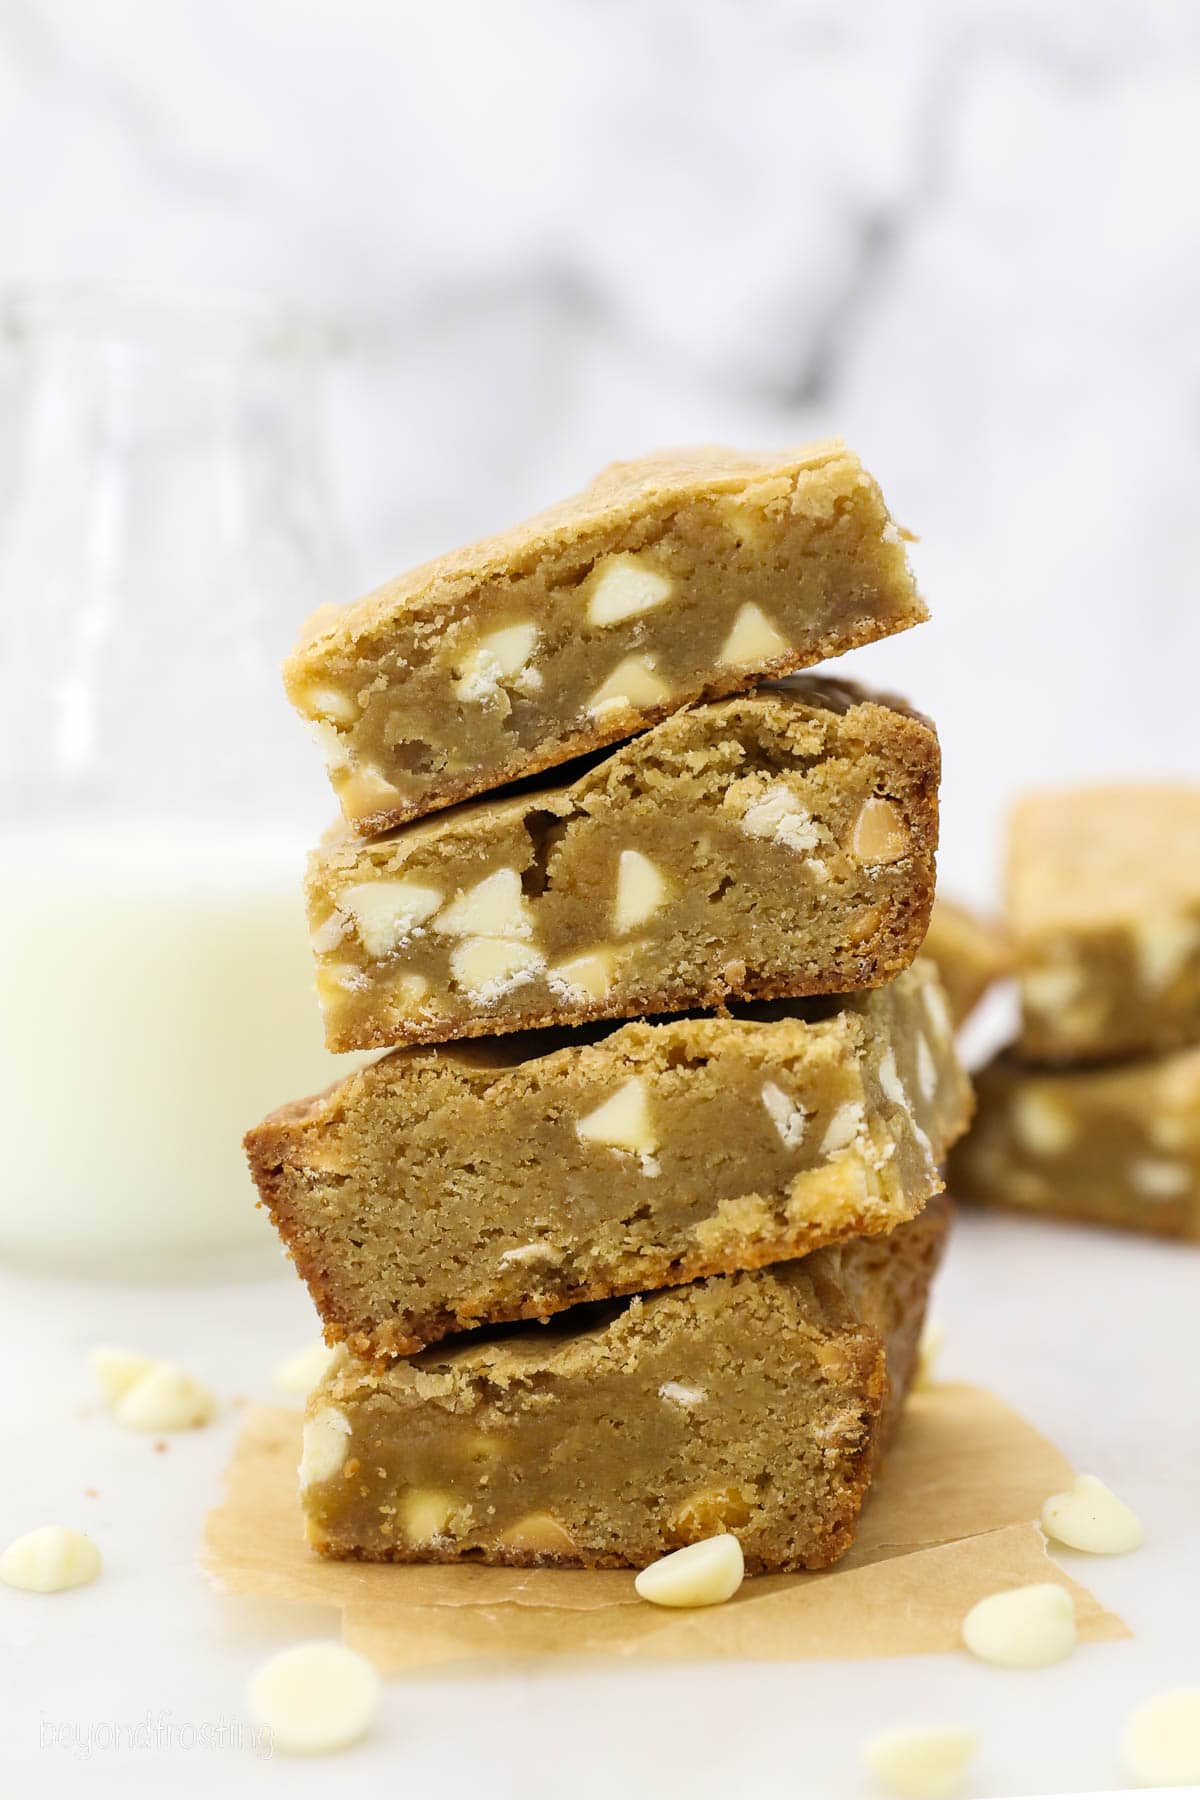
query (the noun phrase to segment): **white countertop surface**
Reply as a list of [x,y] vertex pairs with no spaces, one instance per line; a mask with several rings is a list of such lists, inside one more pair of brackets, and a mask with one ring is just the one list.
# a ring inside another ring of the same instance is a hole
[[[95,1586],[47,1598],[0,1590],[0,1632],[6,1652],[2,1755],[10,1794],[73,1792],[82,1774],[93,1791],[207,1793],[323,1793],[349,1783],[395,1781],[413,1795],[515,1797],[685,1792],[691,1800],[742,1795],[864,1800],[875,1791],[857,1763],[860,1740],[887,1724],[946,1718],[973,1722],[985,1741],[968,1795],[1016,1795],[1120,1786],[1117,1747],[1125,1715],[1158,1689],[1200,1680],[1200,1405],[1200,1251],[1014,1218],[961,1216],[933,1309],[946,1331],[942,1373],[990,1385],[1135,1506],[1147,1527],[1146,1547],[1126,1559],[1069,1558],[1070,1569],[1134,1628],[1134,1641],[1082,1648],[1065,1664],[1034,1674],[1000,1672],[959,1656],[835,1664],[539,1669],[390,1680],[374,1734],[350,1753],[311,1762],[259,1758],[248,1745],[201,1746],[198,1733],[245,1729],[244,1681],[260,1658],[300,1637],[336,1632],[336,1617],[313,1607],[262,1606],[217,1595],[196,1566],[197,1545],[242,1413],[233,1397],[280,1401],[270,1376],[277,1359],[316,1335],[308,1298],[287,1269],[224,1285],[111,1286],[3,1272],[0,1289],[9,1363],[0,1537],[53,1521],[89,1530],[104,1551],[104,1575]],[[173,1356],[211,1384],[224,1400],[218,1423],[171,1439],[166,1452],[113,1426],[95,1397],[84,1355],[102,1340]]]

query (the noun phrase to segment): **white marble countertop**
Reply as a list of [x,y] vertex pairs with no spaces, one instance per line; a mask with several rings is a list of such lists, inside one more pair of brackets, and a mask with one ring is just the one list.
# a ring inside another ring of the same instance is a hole
[[[3,1275],[0,1302],[9,1349],[0,1539],[52,1520],[90,1530],[106,1558],[98,1585],[49,1598],[0,1590],[0,1631],[5,1647],[5,1770],[9,1792],[68,1793],[85,1770],[90,1791],[268,1794],[399,1783],[404,1792],[524,1800],[570,1792],[581,1800],[607,1800],[614,1793],[867,1800],[874,1790],[856,1763],[860,1740],[888,1723],[961,1718],[980,1729],[984,1744],[970,1796],[1020,1795],[1119,1786],[1118,1742],[1124,1716],[1153,1692],[1199,1678],[1196,1627],[1200,1562],[1200,1409],[1196,1406],[1198,1250],[996,1216],[961,1217],[933,1309],[947,1331],[942,1373],[990,1385],[1055,1439],[1082,1468],[1104,1476],[1143,1516],[1148,1542],[1126,1559],[1069,1558],[1070,1569],[1133,1627],[1133,1641],[1087,1647],[1050,1671],[1007,1674],[956,1656],[835,1664],[716,1664],[632,1671],[598,1663],[567,1672],[548,1666],[389,1681],[373,1737],[342,1757],[309,1762],[264,1761],[228,1738],[245,1727],[244,1682],[259,1659],[299,1637],[336,1632],[336,1617],[318,1609],[234,1601],[214,1593],[195,1563],[203,1516],[215,1498],[239,1418],[232,1396],[278,1400],[269,1374],[278,1358],[313,1335],[313,1314],[290,1270],[223,1286],[126,1288]],[[112,1425],[93,1393],[84,1353],[100,1340],[172,1355],[212,1384],[226,1402],[214,1427],[170,1438],[166,1453]],[[228,1733],[225,1748],[198,1748],[191,1734],[203,1727]],[[157,1744],[130,1748],[128,1730],[150,1721]]]

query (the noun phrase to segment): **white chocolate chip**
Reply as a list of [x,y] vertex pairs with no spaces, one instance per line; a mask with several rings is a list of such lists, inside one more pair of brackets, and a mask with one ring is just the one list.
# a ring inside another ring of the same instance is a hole
[[1144,1157],[1133,1160],[1129,1167],[1130,1180],[1135,1189],[1150,1199],[1163,1200],[1177,1197],[1187,1192],[1192,1185],[1193,1177],[1186,1166],[1157,1158]]
[[660,1606],[675,1608],[701,1607],[725,1602],[733,1596],[741,1585],[744,1574],[743,1554],[738,1539],[730,1533],[723,1533],[676,1550],[652,1564],[636,1577],[635,1588],[641,1598]]
[[820,1153],[828,1157],[847,1147],[865,1132],[864,1110],[860,1101],[842,1103],[831,1116],[820,1145]]
[[779,780],[768,785],[746,808],[740,821],[740,828],[751,837],[775,841],[794,851],[814,850],[820,842],[820,835],[809,810],[803,806],[786,782]]
[[784,1146],[789,1149],[796,1149],[803,1140],[808,1116],[806,1109],[800,1102],[795,1100],[772,1081],[766,1081],[761,1090],[762,1102]]
[[441,1490],[413,1487],[404,1492],[400,1505],[400,1523],[406,1542],[413,1547],[424,1546],[446,1535],[448,1524],[459,1504],[451,1493]]
[[1076,1643],[1074,1604],[1069,1591],[1055,1583],[1034,1583],[994,1594],[976,1604],[967,1614],[962,1626],[964,1645],[980,1659],[999,1666],[1011,1668],[1039,1668],[1060,1661],[1074,1650]]
[[894,1728],[878,1734],[864,1745],[864,1760],[876,1779],[901,1800],[950,1800],[960,1787],[968,1765],[978,1748],[978,1735],[962,1726],[947,1725]]
[[1083,982],[1082,970],[1072,963],[1036,968],[1022,974],[1020,984],[1022,1005],[1029,1011],[1048,1016],[1066,1011],[1079,993]]
[[586,703],[586,711],[595,718],[609,711],[623,711],[630,708],[657,706],[668,698],[670,690],[656,673],[655,659],[645,654],[633,654],[623,659],[614,669]]
[[276,1385],[285,1391],[306,1396],[323,1378],[336,1352],[319,1339],[279,1361],[274,1370],[273,1378]]
[[909,1110],[908,1096],[899,1075],[893,1049],[889,1046],[881,1057],[878,1068],[878,1079],[885,1096],[896,1106]]
[[918,1086],[925,1101],[930,1104],[935,1097],[938,1086],[938,1073],[936,1064],[928,1043],[923,1035],[918,1034],[916,1040],[916,1062]]
[[411,971],[397,977],[393,989],[393,997],[398,1009],[409,1016],[417,1015],[422,1011],[421,1003],[429,992],[429,980],[424,976]]
[[935,977],[928,980],[923,987],[924,1003],[929,1016],[935,1040],[940,1044],[948,1043],[953,1035],[953,1024],[944,990],[940,979]]
[[216,1402],[211,1392],[177,1365],[167,1362],[157,1362],[126,1389],[113,1406],[113,1420],[126,1428],[158,1433],[198,1428],[208,1424],[216,1412]]
[[923,1327],[918,1345],[917,1360],[913,1381],[914,1389],[926,1388],[933,1385],[934,1371],[945,1341],[944,1329],[936,1322],[928,1321]]
[[343,811],[350,817],[357,819],[388,808],[400,797],[400,790],[391,783],[374,764],[363,763],[336,786]]
[[321,924],[310,929],[309,937],[312,951],[320,956],[328,955],[335,951],[345,938],[348,930],[347,922],[336,909],[329,913]]
[[493,1001],[512,988],[531,979],[544,965],[544,956],[530,944],[495,938],[469,938],[456,945],[450,957],[450,971],[455,984],[474,999],[485,1004]]
[[1050,1496],[1042,1507],[1041,1522],[1047,1535],[1071,1548],[1096,1554],[1125,1554],[1139,1547],[1145,1539],[1141,1523],[1134,1511],[1115,1496],[1107,1486],[1094,1476],[1080,1474],[1069,1491]]
[[502,682],[514,682],[525,672],[536,647],[538,635],[536,626],[530,621],[523,621],[497,630],[483,637],[461,660],[454,689],[459,698],[470,701],[484,701],[495,695]]
[[1123,1738],[1122,1755],[1125,1770],[1140,1787],[1200,1788],[1200,1686],[1162,1693],[1144,1704],[1129,1719]]
[[619,935],[623,935],[649,920],[665,903],[669,891],[667,883],[654,863],[639,851],[628,849],[621,852],[619,857],[612,925]]
[[1168,988],[1200,944],[1200,920],[1172,915],[1159,915],[1139,919],[1134,926],[1135,951],[1140,980],[1146,989],[1156,994]]
[[746,603],[740,609],[718,654],[717,661],[728,666],[745,667],[767,664],[791,653],[789,644],[764,612],[754,603]]
[[524,939],[532,936],[533,926],[531,910],[522,889],[520,873],[514,868],[504,867],[494,872],[461,894],[439,914],[433,928],[446,936]]
[[301,1490],[329,1480],[341,1470],[346,1458],[351,1430],[349,1419],[335,1407],[324,1407],[306,1419],[303,1430],[302,1453],[299,1469],[299,1483]]
[[869,867],[888,865],[910,854],[912,847],[908,830],[899,807],[889,799],[873,796],[864,803],[857,816],[850,838],[850,853],[859,863]]
[[302,691],[299,697],[300,706],[311,719],[326,721],[345,726],[353,724],[358,717],[358,708],[354,699],[349,695],[329,685],[313,685]]
[[0,1581],[13,1588],[40,1593],[49,1593],[89,1584],[100,1574],[102,1565],[100,1552],[92,1540],[78,1531],[54,1525],[35,1529],[14,1540],[0,1556]]
[[707,1396],[705,1389],[673,1381],[669,1381],[659,1386],[658,1395],[665,1402],[686,1409],[691,1409],[703,1404]]
[[372,957],[386,956],[402,945],[441,905],[443,894],[436,888],[405,880],[383,880],[355,884],[344,889],[337,895],[335,904],[340,912],[350,915],[363,948]]
[[635,1075],[629,1079],[592,1112],[577,1121],[575,1129],[580,1139],[651,1157],[658,1147],[645,1082]]
[[350,752],[347,738],[330,722],[310,719],[306,721],[308,733],[319,749],[327,769],[331,775],[339,775],[350,767]]
[[155,1366],[156,1358],[110,1346],[98,1346],[88,1354],[89,1364],[107,1403],[112,1407],[130,1387]]
[[1044,1157],[1062,1154],[1070,1147],[1077,1133],[1076,1121],[1060,1101],[1044,1089],[1027,1087],[1015,1092],[1011,1104],[1011,1123],[1018,1141],[1025,1150],[1034,1155]]
[[555,1246],[544,1242],[533,1242],[507,1250],[502,1253],[499,1259],[500,1266],[541,1262],[556,1262],[561,1260],[563,1252]]
[[570,1000],[601,1002],[611,989],[614,971],[614,956],[604,949],[582,954],[547,971],[547,981],[552,991]]
[[588,621],[592,626],[607,627],[652,610],[667,600],[674,591],[674,584],[669,578],[647,566],[642,560],[631,554],[625,553],[607,556],[598,563],[591,579],[587,610]]
[[258,1668],[248,1684],[248,1705],[255,1722],[269,1733],[271,1749],[293,1755],[324,1754],[345,1748],[363,1738],[376,1717],[379,1701],[379,1680],[373,1668],[363,1657],[336,1642],[301,1643],[273,1656]]
[[502,1546],[546,1555],[569,1556],[575,1552],[574,1542],[559,1520],[547,1512],[535,1512],[524,1516],[500,1534],[498,1541]]

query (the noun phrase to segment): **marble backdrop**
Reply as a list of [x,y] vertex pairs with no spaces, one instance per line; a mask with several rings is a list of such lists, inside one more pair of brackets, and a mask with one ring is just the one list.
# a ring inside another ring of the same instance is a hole
[[345,343],[331,398],[338,487],[359,586],[541,505],[614,456],[689,438],[773,444],[840,430],[870,460],[902,520],[919,532],[918,569],[935,615],[932,626],[854,658],[862,675],[903,688],[939,720],[946,756],[944,872],[965,893],[989,892],[1003,807],[1017,785],[1198,767],[1200,379],[1200,9],[1189,0],[496,0],[0,0],[0,280],[84,278],[262,287],[315,304],[337,319]]

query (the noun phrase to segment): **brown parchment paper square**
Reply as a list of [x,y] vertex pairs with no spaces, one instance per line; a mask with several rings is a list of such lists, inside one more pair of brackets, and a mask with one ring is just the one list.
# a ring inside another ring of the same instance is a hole
[[1054,1579],[1072,1591],[1081,1641],[1129,1637],[1128,1627],[1051,1561],[1036,1519],[1045,1496],[1070,1484],[1074,1472],[1065,1457],[1027,1422],[984,1389],[943,1383],[917,1393],[864,1512],[856,1545],[831,1571],[750,1579],[731,1603],[686,1613],[661,1610],[637,1600],[629,1572],[496,1569],[475,1566],[384,1566],[320,1561],[305,1545],[295,1490],[302,1417],[294,1410],[263,1407],[250,1412],[227,1472],[225,1497],[208,1518],[202,1560],[219,1587],[232,1595],[328,1605],[342,1613],[344,1639],[386,1672],[526,1656],[606,1656],[628,1661],[742,1657],[749,1660],[846,1659],[940,1652],[959,1647],[962,1616],[980,1597],[1019,1583]]

